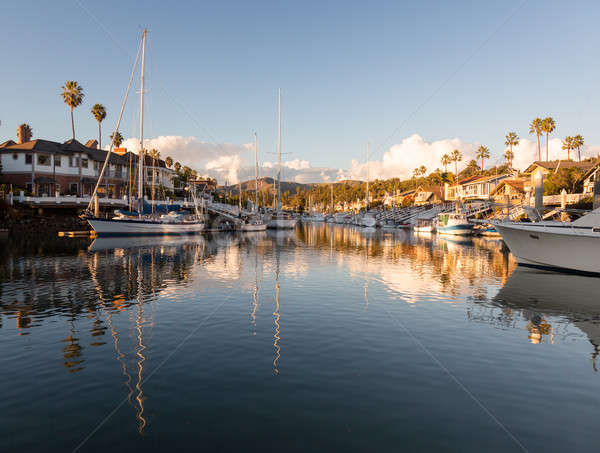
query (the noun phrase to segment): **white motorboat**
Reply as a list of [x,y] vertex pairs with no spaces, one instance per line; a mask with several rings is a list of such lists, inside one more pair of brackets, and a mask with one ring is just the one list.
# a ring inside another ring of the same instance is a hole
[[374,214],[370,212],[367,212],[361,217],[360,221],[360,225],[364,227],[375,227],[377,223],[376,219]]
[[438,233],[448,235],[461,235],[461,236],[473,234],[474,224],[469,223],[466,214],[458,212],[454,213],[442,213],[438,215],[437,226],[436,226]]
[[600,209],[597,209],[572,222],[499,222],[494,225],[511,251],[518,263],[526,266],[600,274]]
[[415,224],[414,224],[413,228],[415,232],[421,232],[430,233],[434,232],[436,228],[436,224],[435,219],[417,219]]
[[293,229],[296,225],[298,221],[297,219],[288,214],[282,213],[274,213],[271,218],[271,220],[267,223],[267,227],[271,229]]
[[239,226],[239,230],[248,232],[255,231],[265,231],[267,228],[267,224],[260,218],[251,218],[242,222]]

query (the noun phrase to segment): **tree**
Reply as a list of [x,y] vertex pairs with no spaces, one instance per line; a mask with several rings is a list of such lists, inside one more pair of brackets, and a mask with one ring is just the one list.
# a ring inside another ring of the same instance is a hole
[[174,168],[177,174],[178,173],[179,173],[182,167],[180,163],[179,162],[175,162],[174,164]]
[[573,137],[573,148],[578,150],[578,158],[580,162],[581,160],[581,148],[583,147],[584,143],[584,139],[582,135],[579,134]]
[[504,156],[507,162],[509,167],[512,168],[512,163],[514,158],[514,154],[512,150],[511,151],[510,149],[505,152]]
[[165,160],[165,163],[168,168],[171,168],[173,164],[173,159],[169,156],[167,156]]
[[546,161],[550,160],[549,159],[549,134],[553,132],[556,128],[556,124],[554,119],[550,117],[546,117],[542,122],[542,131],[547,134],[546,135]]
[[75,81],[69,80],[62,86],[63,91],[62,94],[63,100],[70,110],[71,121],[72,129],[72,135],[73,141],[75,138],[75,130],[74,125],[73,112],[74,108],[78,107],[83,101],[84,96],[83,92],[83,88]]
[[570,152],[573,147],[574,149],[573,143],[574,145],[574,137],[568,136],[563,140],[562,141],[562,149],[567,151],[567,160],[570,160]]
[[541,156],[540,137],[542,133],[542,120],[539,118],[535,118],[530,124],[529,134],[536,134],[538,146],[538,160],[541,161]]
[[21,134],[20,138],[23,143],[31,141],[33,133],[32,129],[28,124],[24,123],[19,126],[20,135]]
[[458,162],[462,161],[462,155],[459,150],[455,149],[456,150],[453,150],[450,156],[451,161],[454,162],[455,166],[455,178],[458,183]]
[[518,135],[514,132],[510,132],[504,137],[506,138],[505,145],[508,146],[512,157],[511,158],[510,160],[506,159],[508,160],[512,168],[512,160],[514,159],[513,146],[517,146],[519,143],[519,139]]
[[447,173],[447,167],[452,161],[449,155],[448,154],[444,154],[441,159],[441,162],[444,167],[444,173]]
[[123,136],[118,132],[117,132],[110,135],[110,138],[114,147],[117,148],[122,144],[123,140]]
[[489,158],[490,156],[489,149],[485,146],[481,145],[477,150],[476,157],[481,160],[482,165],[481,166],[481,172],[483,172],[484,168],[484,160]]
[[99,132],[98,145],[99,149],[101,149],[101,122],[106,118],[107,114],[105,109],[103,105],[101,104],[94,104],[94,105],[91,110],[91,112],[94,117],[98,123]]

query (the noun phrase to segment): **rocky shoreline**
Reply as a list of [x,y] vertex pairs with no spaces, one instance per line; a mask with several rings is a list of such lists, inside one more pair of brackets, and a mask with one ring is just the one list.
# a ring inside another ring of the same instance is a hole
[[79,218],[77,212],[54,212],[47,210],[40,213],[31,209],[9,209],[0,220],[0,230],[7,229],[9,234],[19,234],[36,235],[43,234],[56,236],[59,231],[82,231],[91,229],[87,221]]

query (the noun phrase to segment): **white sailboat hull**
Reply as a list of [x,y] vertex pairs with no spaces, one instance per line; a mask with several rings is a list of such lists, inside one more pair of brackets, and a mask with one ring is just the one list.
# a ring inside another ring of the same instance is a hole
[[600,274],[600,229],[589,227],[574,228],[568,225],[558,226],[527,224],[504,224],[500,223],[494,225],[511,251],[517,261],[521,265]]
[[294,229],[297,223],[297,219],[272,219],[268,222],[267,227],[271,229]]
[[95,219],[87,219],[90,225],[98,236],[117,236],[158,235],[181,235],[201,233],[204,229],[204,222],[194,222],[172,223],[141,220]]
[[364,227],[375,227],[376,225],[376,219],[373,217],[367,216],[362,218],[360,224]]

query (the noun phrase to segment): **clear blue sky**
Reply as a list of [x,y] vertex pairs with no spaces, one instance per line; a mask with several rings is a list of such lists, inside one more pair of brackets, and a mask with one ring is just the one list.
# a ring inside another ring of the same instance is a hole
[[[250,2],[246,1],[182,2],[147,1],[137,2],[79,0],[103,26],[79,7],[79,1],[23,1],[3,0],[0,55],[2,63],[0,91],[0,141],[14,137],[17,124],[27,122],[33,126],[35,137],[62,140],[71,137],[67,111],[59,95],[64,80],[75,79],[85,88],[85,104],[76,111],[76,133],[81,140],[96,136],[96,124],[88,113],[92,103],[102,102],[110,112],[104,128],[113,128],[142,26],[150,30],[149,65],[149,119],[145,135],[192,135],[209,142],[250,143],[253,129],[259,131],[264,152],[275,150],[276,87],[283,88],[285,134],[284,146],[292,158],[308,159],[312,165],[347,167],[351,157],[362,159],[365,140],[379,145],[471,55],[520,4],[522,0],[492,1],[354,1]],[[497,154],[503,151],[504,134],[511,129],[526,137],[528,123],[534,116],[551,114],[558,122],[557,137],[582,132],[588,144],[599,144],[600,66],[600,1],[547,1],[529,0],[387,144],[417,132],[429,141],[453,137],[485,143]],[[126,137],[135,133],[135,104],[130,105],[123,124]]]

